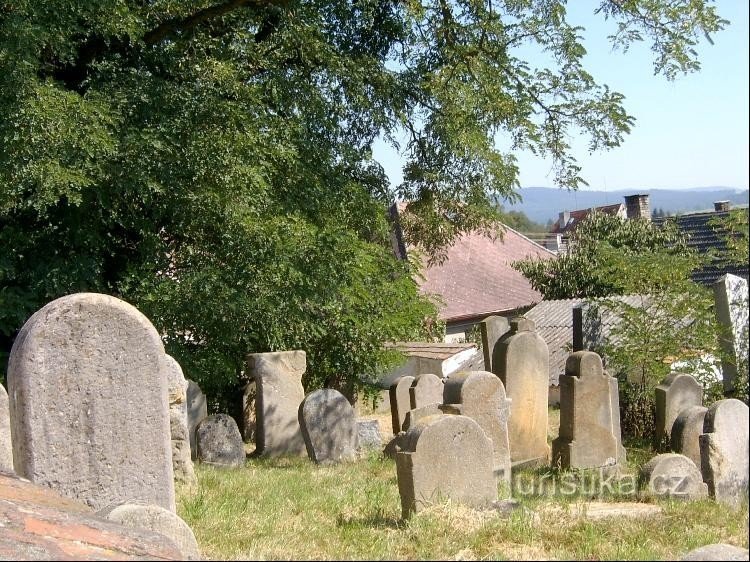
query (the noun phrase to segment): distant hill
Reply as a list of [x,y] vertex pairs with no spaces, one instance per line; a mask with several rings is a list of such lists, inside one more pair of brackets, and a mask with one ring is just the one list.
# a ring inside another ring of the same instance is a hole
[[506,211],[521,211],[532,221],[544,224],[549,220],[556,221],[560,212],[619,203],[624,203],[625,195],[642,194],[649,194],[651,212],[659,208],[668,214],[675,214],[703,210],[713,210],[713,202],[727,200],[733,205],[749,204],[749,190],[739,190],[734,188],[716,187],[676,189],[652,189],[644,188],[624,190],[604,191],[587,190],[583,191],[569,191],[557,188],[537,187],[526,187],[519,190],[523,201],[513,204],[501,203]]

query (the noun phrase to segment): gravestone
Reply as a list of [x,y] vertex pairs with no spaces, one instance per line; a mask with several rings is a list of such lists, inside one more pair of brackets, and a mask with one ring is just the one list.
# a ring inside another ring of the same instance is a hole
[[748,349],[748,281],[736,275],[726,274],[717,280],[713,286],[715,303],[714,310],[718,322],[723,329],[719,339],[723,353],[722,364],[723,385],[726,393],[734,390],[734,384],[738,371],[738,365],[743,362],[747,365]]
[[176,510],[170,440],[166,355],[158,333],[148,319],[130,304],[111,296],[93,293],[77,293],[54,300],[38,311],[24,324],[12,348],[8,368],[8,386],[14,462],[17,474],[35,483],[52,487],[66,496],[82,501],[95,509],[120,501],[141,501]]
[[714,403],[707,411],[704,423],[704,432],[699,438],[701,457],[701,469],[704,481],[708,484],[709,494],[718,501],[734,506],[739,505],[748,493],[748,475],[749,461],[748,406],[736,399],[726,399]]
[[8,395],[4,387],[0,384],[0,472],[14,473],[10,423]]
[[196,437],[198,460],[203,463],[220,467],[238,467],[243,466],[246,458],[243,442],[235,419],[226,414],[214,414],[201,421],[196,430]]
[[619,395],[619,388],[618,381],[615,377],[609,376],[609,374],[605,369],[604,374],[608,376],[610,395],[610,410],[612,417],[612,430],[616,440],[618,453],[618,463],[622,465],[626,462],[626,450],[622,443],[622,437],[620,416]]
[[357,441],[356,412],[344,395],[333,389],[327,388],[314,391],[306,396],[299,407],[299,421],[309,458],[319,464],[329,464],[352,460],[356,457]]
[[243,389],[242,410],[243,419],[242,436],[245,443],[255,442],[255,434],[257,422],[256,417],[256,404],[257,390],[255,382],[250,381]]
[[382,446],[382,440],[380,432],[380,426],[378,420],[357,420],[357,446],[358,450],[378,449]]
[[307,454],[305,445],[298,419],[298,412],[300,404],[304,398],[304,391],[301,380],[306,368],[306,355],[303,350],[257,353],[248,355],[248,371],[256,385],[256,428],[255,433],[256,453],[269,458],[284,455],[302,456]]
[[[416,424],[420,420],[429,416],[440,415],[444,413],[456,414],[459,413],[457,409],[451,406],[449,407],[443,404],[431,404],[420,408],[413,409],[406,413],[406,415],[401,434],[403,434]],[[445,407],[449,409],[449,411],[444,411]]]
[[192,461],[189,440],[187,406],[187,397],[186,393],[188,384],[177,361],[173,357],[166,355],[169,402],[170,430],[173,472],[175,480],[190,486],[198,484]]
[[692,406],[683,410],[677,417],[672,427],[671,442],[671,450],[687,457],[693,461],[697,467],[701,468],[701,460],[699,438],[702,433],[706,414],[708,409],[702,406]]
[[510,329],[510,325],[508,319],[504,317],[492,315],[484,319],[480,324],[481,337],[484,360],[484,371],[493,372],[492,361],[495,347],[497,343]]
[[657,450],[666,450],[670,444],[673,425],[678,415],[687,408],[702,405],[703,391],[701,384],[691,375],[680,373],[670,373],[655,389],[656,408],[655,415],[656,430],[654,438],[654,445]]
[[130,503],[122,503],[105,508],[97,512],[97,516],[130,528],[143,529],[159,533],[172,540],[180,551],[183,560],[201,560],[201,555],[193,532],[184,520],[174,513],[159,506],[153,505]]
[[508,432],[508,421],[511,411],[511,400],[507,399],[503,385],[498,377],[488,371],[475,371],[451,374],[445,381],[444,394],[444,403],[458,407],[458,413],[474,420],[491,440],[493,447],[493,472],[497,480],[510,484],[511,460]]
[[186,391],[187,401],[188,429],[191,454],[193,460],[197,459],[197,448],[195,436],[195,432],[198,424],[207,417],[207,404],[205,395],[194,381],[188,379],[187,393]]
[[402,507],[402,515],[405,519],[412,513],[417,512],[434,503],[449,500],[475,507],[487,506],[497,499],[497,487],[492,468],[492,443],[475,421],[463,415],[436,415],[422,418],[406,432],[401,449],[396,455],[397,475]]
[[410,403],[410,408],[413,409],[434,404],[438,404],[442,403],[443,397],[443,381],[437,375],[431,374],[420,374],[415,377],[409,389]]
[[702,561],[748,561],[750,552],[746,549],[723,543],[716,543],[697,548],[689,552],[680,560],[685,562]]
[[549,369],[549,351],[546,343],[534,330],[534,323],[523,317],[518,317],[511,320],[511,330],[496,344],[492,363],[494,372],[502,381],[508,398],[513,402],[513,414],[509,420],[508,425],[511,459],[515,463],[543,464],[549,460],[549,447],[547,443]]
[[672,453],[665,453],[656,456],[642,467],[639,476],[640,484],[645,485],[648,494],[658,497],[686,500],[702,499],[708,496],[708,489],[702,478],[701,472],[694,462],[684,455]]
[[618,464],[620,453],[615,432],[610,389],[610,377],[604,371],[600,356],[593,352],[585,351],[571,353],[566,362],[565,374],[560,377],[560,422],[559,437],[553,441],[552,463],[563,468],[594,468]]
[[391,410],[392,426],[394,436],[398,434],[402,429],[406,414],[411,409],[410,388],[414,380],[413,376],[402,376],[391,384],[389,391],[389,397]]

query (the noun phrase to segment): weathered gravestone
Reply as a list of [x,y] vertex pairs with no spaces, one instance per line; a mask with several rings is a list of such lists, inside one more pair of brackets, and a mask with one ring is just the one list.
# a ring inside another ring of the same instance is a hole
[[659,497],[668,497],[674,499],[690,500],[708,497],[708,489],[702,478],[701,472],[692,460],[683,455],[672,453],[665,453],[656,456],[641,468],[639,478],[641,485],[645,485],[648,494]]
[[553,441],[552,463],[563,468],[595,468],[617,464],[621,453],[618,448],[610,390],[610,377],[604,371],[600,356],[593,352],[585,351],[571,353],[566,362],[565,374],[560,377],[560,422],[559,437]]
[[713,285],[715,304],[714,309],[717,320],[724,330],[719,339],[723,351],[722,360],[722,372],[724,391],[728,392],[733,390],[738,372],[738,365],[747,364],[748,352],[748,281],[736,275],[726,274],[717,280]]
[[175,480],[188,485],[197,485],[197,480],[192,462],[188,432],[187,398],[186,393],[188,384],[177,361],[172,356],[166,355],[169,402],[170,429],[173,471]]
[[144,529],[158,533],[172,540],[179,550],[184,560],[201,560],[199,548],[192,529],[177,515],[159,506],[133,503],[122,503],[105,508],[97,512],[98,516],[129,528]]
[[401,449],[396,455],[397,475],[402,507],[402,514],[404,518],[433,504],[449,499],[456,502],[476,507],[487,506],[497,499],[497,485],[492,468],[492,443],[474,420],[463,415],[436,415],[422,418],[406,432]]
[[187,393],[186,391],[187,399],[188,431],[191,454],[193,460],[197,459],[196,430],[198,424],[207,417],[207,404],[205,395],[194,381],[188,379]]
[[278,352],[248,354],[248,370],[256,385],[256,424],[255,435],[256,449],[255,453],[267,457],[286,455],[302,456],[307,454],[305,445],[298,419],[298,412],[300,404],[304,398],[304,391],[301,380],[306,368],[306,355],[303,350]]
[[706,414],[708,409],[702,406],[691,406],[681,411],[675,420],[672,427],[671,442],[671,450],[687,457],[693,461],[697,467],[701,468],[701,460],[699,438],[702,433]]
[[495,346],[492,364],[494,373],[501,379],[508,397],[512,400],[513,408],[508,424],[511,459],[514,463],[542,464],[549,460],[549,447],[547,443],[549,369],[549,351],[546,343],[534,330],[534,323],[522,316],[511,320],[511,329]]
[[444,394],[444,403],[458,407],[458,413],[474,420],[491,440],[493,448],[493,472],[498,481],[510,483],[511,467],[511,460],[508,432],[508,421],[511,410],[511,400],[507,399],[503,385],[498,377],[488,371],[476,371],[451,374],[445,381]]
[[299,407],[299,421],[309,458],[318,464],[328,464],[351,460],[356,457],[357,441],[356,412],[344,395],[333,389],[327,388],[314,391],[306,396]]
[[6,472],[10,473],[14,472],[13,461],[10,423],[8,395],[4,387],[0,384],[0,472]]
[[376,449],[382,447],[382,440],[380,432],[380,426],[378,420],[357,420],[357,446],[358,450]]
[[490,372],[495,372],[492,365],[492,361],[496,344],[510,329],[510,324],[507,318],[500,316],[491,315],[484,319],[480,324],[481,337],[484,360],[484,370]]
[[257,422],[256,417],[256,407],[257,389],[255,381],[251,381],[243,388],[242,408],[243,422],[242,433],[243,439],[246,443],[255,442],[255,434]]
[[437,375],[431,374],[420,374],[415,377],[409,389],[410,405],[411,409],[419,408],[433,404],[438,404],[442,403],[443,397],[443,381]]
[[657,450],[666,450],[670,444],[673,425],[679,414],[684,410],[692,406],[702,406],[703,389],[701,385],[692,375],[680,373],[670,373],[655,389],[655,399],[656,405],[655,416],[656,430],[654,438],[654,445]]
[[391,384],[389,391],[389,395],[393,433],[395,437],[402,429],[406,414],[411,409],[410,388],[415,378],[411,376],[402,376]]
[[716,543],[697,548],[687,553],[681,560],[685,562],[702,561],[748,561],[750,552],[746,549],[723,543]]
[[176,510],[170,440],[166,355],[158,333],[146,317],[128,303],[107,295],[91,293],[79,293],[57,299],[36,312],[23,326],[12,348],[8,369],[8,383],[14,462],[17,473],[33,482],[52,487],[69,497],[81,500],[96,509],[120,501],[141,501]]
[[749,424],[748,406],[736,399],[727,399],[716,402],[709,408],[704,420],[704,432],[699,438],[701,457],[701,469],[704,481],[708,484],[709,494],[718,501],[734,506],[739,505],[748,493],[749,445],[748,422]]
[[214,414],[201,421],[196,430],[196,437],[198,456],[199,461],[211,465],[223,467],[238,467],[244,464],[246,457],[243,441],[234,418],[226,414]]

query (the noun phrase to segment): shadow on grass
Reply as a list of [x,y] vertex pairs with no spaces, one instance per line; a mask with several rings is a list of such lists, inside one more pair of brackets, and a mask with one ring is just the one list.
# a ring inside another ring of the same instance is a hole
[[377,514],[377,515],[366,517],[350,517],[339,515],[337,519],[336,526],[347,529],[367,527],[377,529],[401,529],[404,524],[403,520],[396,517]]

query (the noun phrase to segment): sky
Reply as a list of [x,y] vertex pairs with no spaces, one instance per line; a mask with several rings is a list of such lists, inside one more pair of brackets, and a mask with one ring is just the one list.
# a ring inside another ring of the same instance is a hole
[[[584,27],[585,66],[596,80],[623,94],[626,111],[636,118],[635,125],[620,147],[590,155],[584,138],[572,140],[573,153],[582,168],[582,174],[591,189],[604,190],[650,188],[671,189],[714,186],[748,189],[750,141],[749,98],[748,76],[749,58],[748,14],[750,3],[746,0],[719,0],[715,3],[719,15],[731,22],[723,31],[713,36],[714,46],[702,40],[697,49],[702,68],[699,72],[678,76],[673,82],[653,72],[654,57],[648,42],[632,45],[628,52],[613,51],[606,37],[613,31],[612,23],[592,13],[598,3],[587,0],[576,0],[568,5],[569,21]],[[517,153],[521,187],[541,186],[552,187],[555,181],[550,163],[529,153]],[[373,155],[383,166],[393,185],[400,184],[402,159],[394,149],[379,140],[373,148]]]

